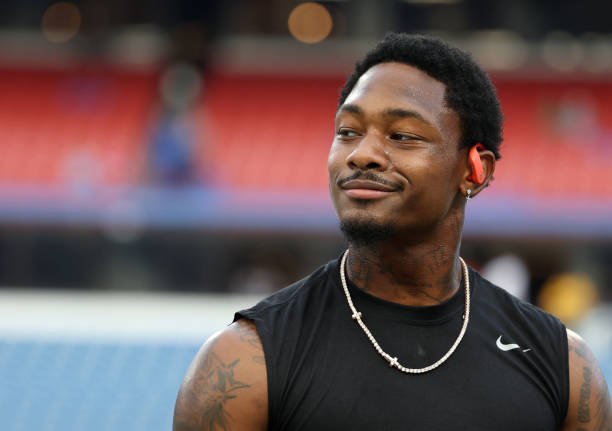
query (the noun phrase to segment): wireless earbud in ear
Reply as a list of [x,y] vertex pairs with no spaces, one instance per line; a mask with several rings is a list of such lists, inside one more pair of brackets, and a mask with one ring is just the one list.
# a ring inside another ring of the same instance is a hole
[[472,173],[467,177],[468,180],[473,182],[477,184],[482,184],[485,179],[484,171],[478,150],[484,150],[485,148],[482,144],[478,143],[471,147],[468,154],[468,158]]

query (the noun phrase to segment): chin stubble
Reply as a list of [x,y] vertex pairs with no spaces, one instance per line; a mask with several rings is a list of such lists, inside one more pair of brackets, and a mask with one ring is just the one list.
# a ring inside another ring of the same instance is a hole
[[382,223],[371,220],[346,220],[340,222],[340,228],[349,244],[359,247],[364,246],[369,246],[388,239],[395,235],[396,229],[394,225],[390,223]]

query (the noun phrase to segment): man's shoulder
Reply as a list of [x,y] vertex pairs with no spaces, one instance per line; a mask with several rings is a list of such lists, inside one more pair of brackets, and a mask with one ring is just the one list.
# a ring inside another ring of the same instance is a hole
[[173,425],[173,431],[188,431],[220,429],[237,429],[248,431],[260,431],[266,429],[268,408],[267,399],[267,373],[262,345],[253,323],[246,321],[238,321],[211,337],[200,349],[189,368],[181,385],[175,406]]
[[330,281],[330,277],[338,265],[338,260],[336,259],[323,265],[307,276],[276,292],[265,298],[256,304],[254,306],[236,313],[234,320],[244,317],[254,320],[258,316],[262,314],[286,307],[295,302],[299,302],[300,299],[311,294],[314,289],[326,288]]

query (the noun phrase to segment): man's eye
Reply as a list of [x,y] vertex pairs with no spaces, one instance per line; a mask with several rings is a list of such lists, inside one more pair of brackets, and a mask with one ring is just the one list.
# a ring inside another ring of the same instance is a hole
[[395,133],[390,135],[391,140],[402,141],[417,141],[422,140],[414,136],[400,133]]
[[337,135],[344,137],[353,137],[358,136],[358,133],[352,130],[344,129],[342,129],[337,132]]

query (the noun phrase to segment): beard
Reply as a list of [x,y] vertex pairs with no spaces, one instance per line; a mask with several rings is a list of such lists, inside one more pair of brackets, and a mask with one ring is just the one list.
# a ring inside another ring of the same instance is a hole
[[397,230],[394,224],[390,223],[384,223],[378,222],[372,219],[360,220],[356,220],[344,220],[340,222],[340,228],[349,244],[359,247],[370,246],[388,239],[394,236]]

